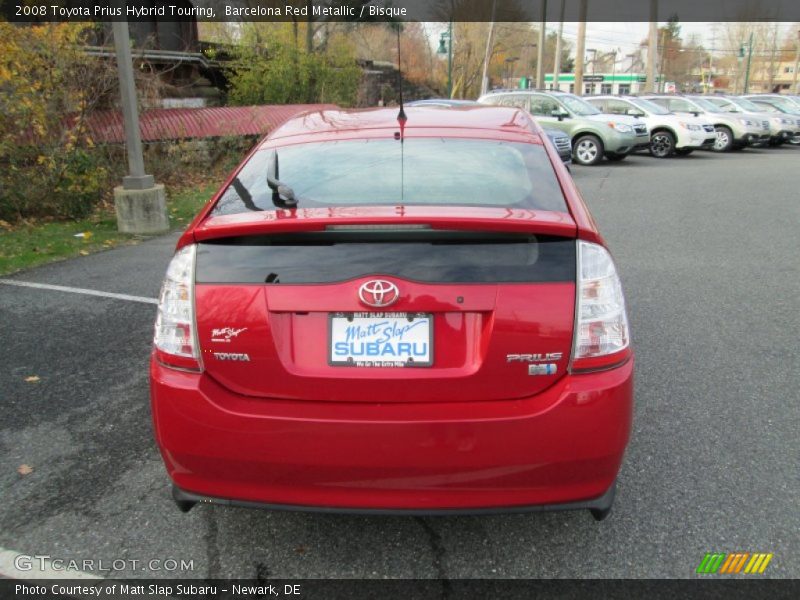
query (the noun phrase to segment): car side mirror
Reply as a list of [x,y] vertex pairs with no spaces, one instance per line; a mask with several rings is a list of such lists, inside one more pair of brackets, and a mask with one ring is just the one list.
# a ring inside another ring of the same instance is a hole
[[636,118],[643,116],[642,112],[638,110],[633,108],[629,108],[626,112],[627,115]]
[[699,117],[700,116],[700,112],[698,111],[690,111],[695,117]]
[[556,117],[559,121],[563,121],[568,115],[569,114],[564,111],[558,110],[554,110],[551,112],[551,116]]

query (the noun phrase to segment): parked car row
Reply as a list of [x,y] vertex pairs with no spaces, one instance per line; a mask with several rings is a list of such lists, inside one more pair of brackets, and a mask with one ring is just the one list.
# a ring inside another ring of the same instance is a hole
[[[542,126],[545,132],[556,148],[564,164],[569,165],[572,161],[572,144],[570,136],[564,132],[558,129],[549,128]],[[407,104],[408,107],[420,106],[446,108],[450,108],[462,106],[474,106],[479,103],[469,100],[449,99],[445,98],[441,99],[435,98],[415,101]]]
[[605,95],[582,98],[566,92],[533,90],[497,90],[481,96],[477,103],[522,108],[531,113],[543,127],[560,130],[571,138],[573,159],[581,165],[596,165],[604,158],[616,162],[639,150],[646,149],[657,158],[685,155],[702,148],[723,152],[740,149],[748,146],[779,145],[787,142],[800,143],[800,100],[791,96],[772,94],[737,96],[668,95],[616,96]]

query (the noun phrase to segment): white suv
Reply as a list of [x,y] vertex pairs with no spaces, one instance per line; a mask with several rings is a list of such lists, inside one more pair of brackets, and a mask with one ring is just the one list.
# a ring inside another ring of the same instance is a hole
[[712,148],[716,140],[716,132],[713,124],[707,119],[690,115],[676,115],[665,108],[647,100],[635,97],[598,96],[585,98],[589,102],[605,113],[627,115],[639,118],[646,124],[650,133],[650,153],[656,158],[666,158],[675,154],[686,155],[699,148]]
[[752,145],[768,142],[770,137],[769,128],[769,121],[748,113],[733,114],[728,112],[701,96],[651,95],[646,95],[645,98],[668,109],[672,112],[680,114],[693,114],[697,116],[702,115],[713,123],[716,130],[717,136],[713,149],[718,152],[726,152]]

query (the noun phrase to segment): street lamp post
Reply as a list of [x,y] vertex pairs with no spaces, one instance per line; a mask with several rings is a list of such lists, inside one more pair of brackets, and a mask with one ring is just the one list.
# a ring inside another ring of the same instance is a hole
[[510,68],[511,64],[519,60],[519,57],[510,57],[505,59],[504,64],[505,64],[504,75],[504,87],[508,90],[511,86],[509,85],[510,81]]
[[[527,69],[531,64],[531,49],[537,48],[537,43],[522,43],[522,49],[524,53],[523,63],[523,67],[527,73]],[[535,78],[527,76],[526,87],[529,88],[535,85]]]
[[588,60],[584,59],[587,64],[591,64],[592,69],[591,74],[594,75],[595,71],[597,56],[598,49],[590,48],[585,51],[592,54],[592,60]]
[[626,58],[630,58],[631,60],[629,67],[626,71],[627,73],[631,73],[634,71],[634,67],[636,66],[638,56],[637,53],[631,53],[625,55]]
[[440,44],[437,53],[441,55],[447,54],[448,58],[448,69],[447,92],[447,97],[452,98],[452,45],[453,25],[453,21],[451,20],[448,27],[448,31],[444,32],[440,35]]
[[146,174],[144,164],[130,45],[129,29],[127,21],[113,21],[112,26],[119,81],[129,174],[123,178],[122,185],[114,188],[114,199],[118,230],[123,233],[142,234],[162,233],[169,230],[169,222],[166,210],[165,191],[163,184],[156,184],[152,175]]
[[611,84],[614,85],[614,79],[617,75],[617,54],[618,50],[612,50],[611,55],[611,60],[615,62],[611,62]]

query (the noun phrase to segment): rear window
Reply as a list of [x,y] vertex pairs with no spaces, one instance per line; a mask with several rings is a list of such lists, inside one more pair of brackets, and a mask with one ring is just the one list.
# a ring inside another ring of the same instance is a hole
[[343,281],[367,275],[388,275],[414,281],[434,283],[504,283],[575,281],[575,240],[557,237],[470,232],[426,231],[411,234],[382,231],[371,233],[320,232],[272,236],[231,238],[201,243],[197,250],[196,283],[280,284],[329,283]]
[[[567,211],[565,200],[546,152],[539,144],[441,138],[407,138],[403,144],[393,139],[335,141],[303,144],[277,148],[280,181],[291,187],[299,199],[299,208],[403,205],[475,206],[521,208],[554,211]],[[269,148],[253,155],[234,181],[225,191],[211,213],[217,215],[276,209],[266,178],[272,152]]]

